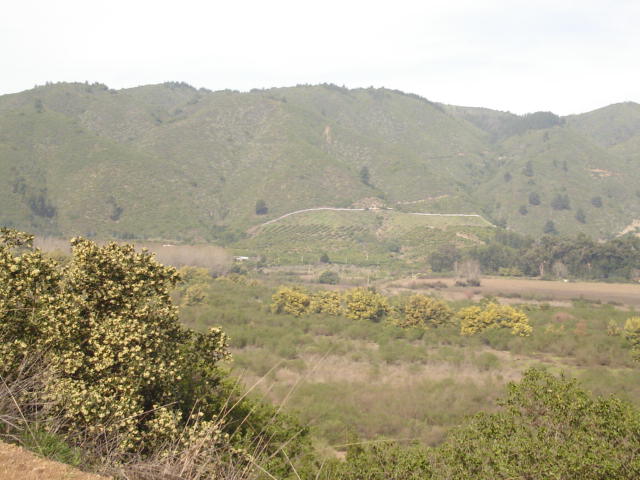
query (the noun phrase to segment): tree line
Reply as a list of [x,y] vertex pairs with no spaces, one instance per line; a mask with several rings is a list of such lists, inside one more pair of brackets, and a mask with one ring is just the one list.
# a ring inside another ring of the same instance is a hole
[[452,271],[457,263],[465,259],[476,259],[484,273],[493,274],[555,278],[572,278],[610,280],[634,280],[640,277],[640,238],[633,235],[627,235],[606,241],[597,241],[583,234],[578,234],[575,238],[550,236],[544,236],[537,240],[510,232],[500,232],[488,243],[464,251],[453,246],[444,246],[430,256],[429,261],[432,270],[436,272]]

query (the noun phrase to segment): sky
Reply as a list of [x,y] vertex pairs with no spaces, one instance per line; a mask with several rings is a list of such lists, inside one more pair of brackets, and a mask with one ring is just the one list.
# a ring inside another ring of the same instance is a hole
[[433,101],[466,106],[479,106],[518,113],[549,110],[562,115],[585,112],[613,103],[640,100],[640,0],[536,0],[362,1],[356,0],[184,1],[140,0],[93,2],[69,0],[22,0],[3,4],[3,21],[0,30],[0,58],[4,68],[0,80],[0,94],[19,92],[47,82],[70,81],[100,82],[117,89],[167,81],[183,81],[200,88],[244,90],[301,84],[332,83],[349,87],[385,87],[418,94]]

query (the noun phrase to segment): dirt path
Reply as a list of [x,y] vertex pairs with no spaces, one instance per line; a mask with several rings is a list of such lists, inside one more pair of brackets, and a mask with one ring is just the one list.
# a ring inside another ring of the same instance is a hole
[[[262,227],[279,221],[290,216],[302,213],[316,211],[346,211],[359,212],[366,211],[369,209],[361,208],[316,207],[317,208],[311,208],[294,211],[270,220],[259,225],[257,225],[251,228],[251,233]],[[441,213],[403,212],[412,215],[448,217],[472,217],[479,218],[491,226],[495,226],[493,224],[480,215],[476,214],[463,214]],[[395,210],[392,208],[388,208],[385,210]]]
[[107,477],[86,473],[64,464],[42,458],[22,448],[2,442],[0,442],[0,480],[108,480]]

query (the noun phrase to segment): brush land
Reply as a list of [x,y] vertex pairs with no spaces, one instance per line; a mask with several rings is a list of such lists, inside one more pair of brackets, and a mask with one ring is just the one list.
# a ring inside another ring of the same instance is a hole
[[[462,423],[469,414],[482,411],[493,411],[508,382],[518,380],[528,367],[537,366],[578,378],[592,391],[604,395],[615,394],[640,406],[640,373],[620,332],[626,319],[633,315],[637,301],[638,285],[632,285],[623,305],[606,305],[607,292],[595,302],[577,298],[568,301],[567,283],[544,282],[545,301],[520,300],[512,295],[497,298],[501,303],[514,303],[529,315],[534,330],[530,338],[515,337],[504,331],[490,331],[470,337],[461,337],[455,329],[405,329],[386,322],[379,323],[318,314],[300,317],[271,313],[269,308],[274,291],[273,278],[252,279],[232,276],[208,283],[203,289],[202,301],[196,305],[183,305],[181,318],[190,328],[203,329],[210,325],[220,325],[230,336],[234,357],[233,370],[248,386],[258,382],[260,390],[270,401],[283,405],[313,427],[319,447],[329,454],[344,452],[350,439],[373,440],[383,438],[437,445],[451,428]],[[484,299],[478,288],[451,288],[403,291],[393,288],[381,290],[389,294],[393,305],[401,305],[412,293],[425,293],[451,299],[450,304],[455,311]],[[519,291],[524,295],[535,281],[521,281]],[[591,284],[592,293],[604,285]],[[608,284],[609,295],[618,286]],[[319,287],[306,283],[308,291]],[[352,287],[337,285],[340,291]],[[482,279],[488,286],[493,279]],[[467,291],[474,295],[457,295]]]

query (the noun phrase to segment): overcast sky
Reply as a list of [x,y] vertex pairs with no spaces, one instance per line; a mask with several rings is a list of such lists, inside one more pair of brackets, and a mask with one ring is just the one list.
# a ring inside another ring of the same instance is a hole
[[640,0],[556,1],[539,0],[357,1],[211,0],[207,1],[117,0],[94,2],[68,0],[23,0],[4,3],[0,39],[0,58],[3,66],[0,78],[0,94],[16,92],[50,81],[96,81],[118,88],[175,80],[215,90],[228,88],[241,90],[306,83],[333,83],[350,87],[382,86],[419,94],[433,101],[470,106],[481,106],[520,113],[547,109],[560,114],[579,113],[620,101],[640,101]]

